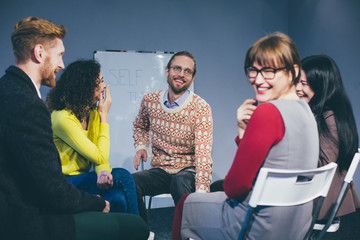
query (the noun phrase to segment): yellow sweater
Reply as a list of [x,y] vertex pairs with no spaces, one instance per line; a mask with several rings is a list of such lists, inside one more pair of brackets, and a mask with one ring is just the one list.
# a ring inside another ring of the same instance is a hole
[[100,122],[100,117],[97,109],[91,109],[89,119],[88,130],[83,130],[80,122],[72,112],[68,110],[53,111],[51,115],[54,142],[59,152],[60,158],[61,158],[62,170],[65,175],[76,175],[90,171],[91,164],[94,164],[95,170],[98,173],[105,170],[111,172],[109,161],[110,140],[109,133],[109,124]]

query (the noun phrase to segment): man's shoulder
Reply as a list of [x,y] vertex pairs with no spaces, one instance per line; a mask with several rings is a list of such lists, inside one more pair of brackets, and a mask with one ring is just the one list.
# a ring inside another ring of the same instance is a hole
[[[6,72],[0,79],[0,91],[2,96],[10,95],[13,96],[18,96],[16,95],[24,96],[29,95],[27,96],[31,97],[33,96],[38,98],[36,92],[35,88],[32,84],[31,81],[23,71],[18,68],[14,66],[10,66],[6,71]],[[33,87],[34,89],[31,88]]]
[[193,94],[193,95],[189,97],[192,97],[192,102],[195,103],[197,107],[202,107],[200,108],[205,107],[210,108],[210,105],[206,102],[207,101],[198,95],[194,93]]
[[145,94],[143,98],[143,101],[149,101],[147,102],[153,101],[157,101],[159,100],[161,95],[163,96],[163,95],[165,91],[166,90],[158,90],[160,91],[150,92]]
[[38,105],[43,105],[45,106],[43,102],[38,96],[35,89],[36,88],[32,89],[32,82],[28,83],[27,81],[17,74],[12,74],[14,73],[8,71],[11,67],[7,69],[7,73],[0,78],[0,100],[2,103],[3,109],[4,111],[13,112],[21,111],[23,107],[24,108],[33,104]]
[[11,66],[7,68],[4,75],[0,78],[0,81],[4,84],[12,85],[17,84],[19,83],[17,82],[22,82],[26,83],[28,81],[30,84],[31,82],[31,81],[29,77],[28,77],[24,71],[19,68],[15,66]]

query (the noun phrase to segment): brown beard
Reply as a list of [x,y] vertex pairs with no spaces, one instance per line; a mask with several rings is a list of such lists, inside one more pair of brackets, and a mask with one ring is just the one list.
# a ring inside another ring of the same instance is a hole
[[42,79],[41,81],[41,85],[47,86],[53,88],[56,86],[54,70],[52,70],[49,58],[46,58],[44,64],[44,65],[41,70]]
[[167,81],[174,94],[178,94],[183,93],[186,91],[187,91],[191,84],[187,85],[186,83],[183,87],[179,88],[176,88],[172,81],[168,78],[170,77],[168,77]]

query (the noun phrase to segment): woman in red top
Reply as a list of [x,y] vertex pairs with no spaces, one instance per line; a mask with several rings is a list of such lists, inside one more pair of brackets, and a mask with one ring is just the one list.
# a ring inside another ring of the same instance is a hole
[[[184,239],[188,238],[201,239],[236,239],[240,232],[248,207],[252,186],[261,167],[289,169],[309,169],[316,168],[319,151],[318,137],[315,119],[306,101],[299,99],[295,91],[295,87],[299,80],[300,62],[299,55],[294,43],[287,35],[280,33],[274,33],[261,38],[250,47],[245,58],[245,73],[256,94],[255,99],[247,99],[239,108],[237,114],[237,127],[238,135],[235,139],[238,147],[233,163],[224,181],[224,192],[206,193],[195,193],[184,195],[177,205],[173,225],[173,239]],[[303,239],[308,229],[311,220],[312,210],[312,202],[294,207],[264,207],[256,211],[254,220],[246,237],[252,239]],[[258,101],[263,104],[257,106]]]

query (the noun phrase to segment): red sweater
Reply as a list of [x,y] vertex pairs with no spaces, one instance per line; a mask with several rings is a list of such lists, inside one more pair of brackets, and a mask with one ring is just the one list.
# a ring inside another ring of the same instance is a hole
[[285,133],[285,127],[279,110],[272,103],[264,103],[257,107],[250,119],[243,137],[241,141],[237,136],[235,140],[238,146],[234,161],[224,181],[223,187],[225,192],[229,198],[240,200],[244,199],[249,192],[254,182],[256,176],[266,157],[272,146],[278,144],[282,139]]

